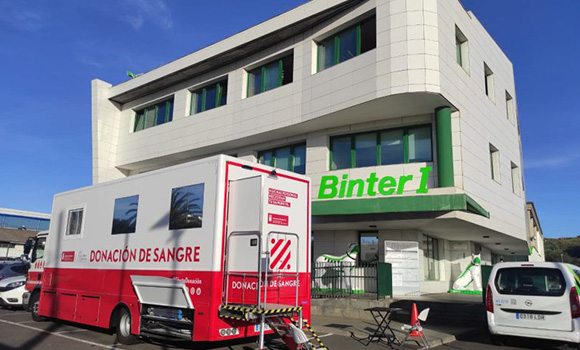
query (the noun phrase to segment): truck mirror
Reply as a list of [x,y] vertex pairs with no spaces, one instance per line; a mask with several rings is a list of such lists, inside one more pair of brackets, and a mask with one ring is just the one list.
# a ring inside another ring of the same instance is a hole
[[29,237],[25,243],[23,251],[24,255],[28,255],[30,252],[34,244],[34,239],[33,237]]

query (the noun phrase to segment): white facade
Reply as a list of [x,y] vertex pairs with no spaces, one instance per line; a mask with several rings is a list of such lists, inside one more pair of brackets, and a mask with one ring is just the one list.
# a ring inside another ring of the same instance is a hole
[[[512,64],[471,12],[466,11],[457,0],[314,0],[261,24],[116,86],[97,80],[92,84],[93,152],[93,183],[99,183],[221,153],[257,162],[259,151],[303,142],[306,147],[306,173],[313,181],[314,258],[321,253],[344,254],[350,242],[359,242],[359,231],[376,231],[380,254],[385,240],[417,240],[422,253],[423,234],[439,239],[437,256],[438,272],[435,281],[421,281],[421,292],[445,291],[468,263],[472,253],[482,252],[482,260],[487,263],[502,256],[528,256],[528,235],[521,145],[517,115],[515,86]],[[428,161],[331,170],[331,137],[415,125],[431,125],[432,158]],[[364,180],[374,171],[379,177],[415,174],[402,193],[382,198],[365,193],[357,200],[361,208],[377,203],[372,212],[359,212],[352,199],[327,199],[329,203],[320,203],[319,193],[322,177],[328,175]],[[376,19],[376,48],[321,71],[317,67],[320,41],[372,16]],[[293,82],[248,98],[249,70],[291,52],[293,56]],[[191,116],[192,91],[227,77],[227,104]],[[173,98],[172,121],[135,132],[136,111],[169,97]],[[449,107],[451,111],[451,143],[446,146],[438,137],[439,129],[436,108]],[[439,146],[452,148],[452,186],[442,186]],[[417,194],[420,168],[433,167],[428,180],[429,193]],[[456,47],[457,29],[467,41],[461,45],[462,66],[458,63]],[[496,177],[492,180],[490,151],[497,150]],[[404,203],[398,209],[394,203]]]

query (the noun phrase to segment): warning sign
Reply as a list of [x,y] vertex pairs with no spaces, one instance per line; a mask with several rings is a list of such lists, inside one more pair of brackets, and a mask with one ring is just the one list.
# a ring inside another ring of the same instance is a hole
[[283,226],[288,226],[289,221],[289,217],[285,215],[282,215],[269,213],[268,216],[268,224],[278,225]]
[[270,188],[268,192],[268,204],[286,207],[291,207],[291,203],[288,200],[289,198],[296,199],[299,197],[296,193]]

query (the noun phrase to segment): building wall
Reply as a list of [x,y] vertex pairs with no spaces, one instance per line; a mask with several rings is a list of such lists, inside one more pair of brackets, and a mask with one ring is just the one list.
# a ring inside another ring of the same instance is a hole
[[[491,219],[489,224],[492,229],[522,238],[526,229],[525,210],[525,192],[522,187],[521,195],[514,194],[512,190],[511,171],[510,161],[519,166],[521,177],[519,181],[523,182],[523,167],[520,136],[516,118],[515,124],[507,119],[505,94],[507,90],[516,102],[513,65],[477,19],[474,14],[465,10],[458,1],[438,1],[437,5],[439,32],[439,48],[441,76],[441,92],[459,111],[454,115],[453,124],[454,141],[455,168],[460,168],[464,179],[455,185],[462,188],[490,213]],[[468,39],[469,67],[467,71],[456,62],[455,25],[459,28]],[[489,148],[490,143],[500,151],[501,176],[499,183],[491,178]],[[494,98],[490,99],[485,93],[484,76],[484,61],[494,73]]]

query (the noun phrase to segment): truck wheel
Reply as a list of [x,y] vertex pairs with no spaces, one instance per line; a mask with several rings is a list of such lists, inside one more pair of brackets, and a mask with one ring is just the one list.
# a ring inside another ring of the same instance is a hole
[[126,308],[121,308],[118,314],[118,318],[116,324],[116,329],[117,341],[122,344],[126,345],[130,345],[138,343],[139,339],[131,333],[131,325],[132,321],[130,312]]
[[39,306],[40,293],[36,292],[31,297],[29,302],[32,319],[37,322],[41,322],[46,320],[46,318],[38,314]]

